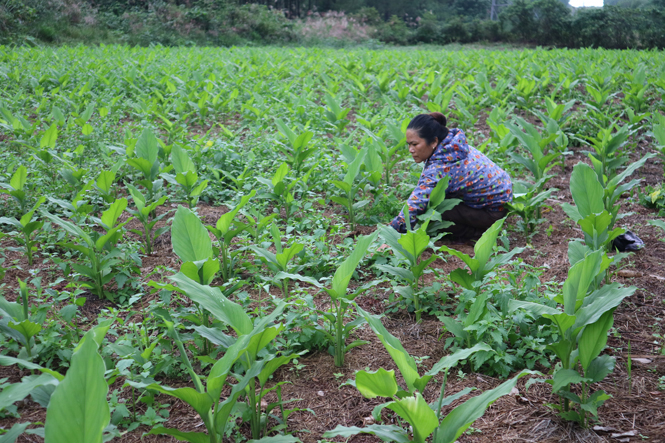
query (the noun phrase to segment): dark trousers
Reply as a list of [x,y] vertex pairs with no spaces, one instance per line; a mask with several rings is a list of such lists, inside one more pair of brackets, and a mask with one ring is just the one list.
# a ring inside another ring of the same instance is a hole
[[498,220],[505,217],[508,213],[506,209],[499,211],[492,211],[486,208],[472,208],[463,203],[460,203],[452,209],[443,213],[441,218],[445,221],[450,221],[455,224],[444,230],[451,234],[444,238],[463,239],[477,239],[490,227]]

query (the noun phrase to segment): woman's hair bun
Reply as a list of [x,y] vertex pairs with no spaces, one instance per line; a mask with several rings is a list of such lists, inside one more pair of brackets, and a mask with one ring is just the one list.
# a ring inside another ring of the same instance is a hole
[[447,122],[446,118],[442,113],[438,112],[433,112],[429,114],[429,115],[437,121],[441,126],[446,127]]

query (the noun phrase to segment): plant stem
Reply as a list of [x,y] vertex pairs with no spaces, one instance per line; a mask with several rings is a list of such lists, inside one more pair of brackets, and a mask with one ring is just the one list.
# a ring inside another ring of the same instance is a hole
[[343,334],[344,327],[343,320],[344,314],[341,307],[341,302],[339,302],[339,305],[336,305],[337,316],[336,319],[336,333],[335,354],[334,363],[336,367],[344,367],[344,350],[345,342]]

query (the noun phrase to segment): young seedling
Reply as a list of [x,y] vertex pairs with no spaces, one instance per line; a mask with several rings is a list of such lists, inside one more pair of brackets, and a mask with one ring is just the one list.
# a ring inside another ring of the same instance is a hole
[[9,183],[0,183],[0,186],[5,189],[0,190],[2,192],[10,195],[14,201],[18,204],[21,213],[26,213],[28,199],[25,191],[25,185],[27,181],[27,168],[21,164],[17,169],[12,176]]
[[34,246],[37,242],[38,232],[42,227],[44,222],[35,220],[33,221],[34,214],[41,204],[46,201],[46,197],[41,197],[31,211],[26,213],[18,220],[13,217],[0,217],[0,224],[6,224],[14,226],[17,230],[9,233],[17,243],[25,248],[29,266],[33,264],[33,253],[35,249]]
[[288,298],[289,292],[289,280],[294,279],[312,284],[318,285],[317,281],[311,278],[297,274],[295,268],[289,264],[304,248],[304,244],[298,243],[292,243],[290,247],[284,248],[282,245],[282,237],[277,225],[274,222],[271,227],[271,231],[274,247],[277,253],[273,253],[266,249],[255,246],[251,247],[259,256],[259,257],[273,273],[273,280],[280,287],[285,298]]
[[127,209],[128,212],[136,217],[140,221],[143,226],[143,231],[136,229],[131,229],[130,231],[142,237],[144,245],[142,249],[145,254],[150,255],[152,252],[153,245],[156,239],[170,228],[166,226],[154,230],[156,224],[165,217],[171,213],[171,211],[167,211],[156,217],[151,217],[155,212],[156,208],[164,204],[167,200],[167,196],[162,196],[159,200],[147,205],[145,196],[134,186],[128,184],[127,187],[133,200],[136,209]]
[[305,161],[316,151],[315,147],[307,147],[314,134],[313,132],[307,130],[299,134],[296,133],[280,119],[276,119],[275,122],[280,132],[288,141],[290,145],[290,150],[287,146],[277,145],[286,158],[286,162],[295,172],[296,177],[299,176]]
[[[397,416],[399,425],[374,424],[361,428],[338,425],[334,430],[325,432],[324,437],[339,437],[348,438],[359,433],[374,435],[385,441],[424,443],[433,432],[432,441],[436,443],[454,443],[477,419],[481,417],[489,406],[501,396],[508,395],[515,386],[520,378],[533,372],[525,371],[495,388],[470,399],[452,410],[445,418],[441,418],[441,409],[472,391],[468,387],[457,393],[444,398],[448,370],[478,351],[491,351],[488,345],[480,344],[471,349],[458,351],[454,354],[443,358],[429,371],[420,377],[414,358],[406,352],[399,340],[385,329],[378,318],[358,308],[358,313],[364,317],[393,359],[407,386],[406,390],[398,384],[394,370],[387,371],[382,368],[372,372],[362,370],[357,372],[355,382],[351,382],[365,398],[387,397],[391,400],[374,407],[372,414],[376,422],[381,421],[381,411],[385,409],[392,410]],[[429,381],[444,370],[444,380],[438,400],[430,405],[425,401],[422,394]]]
[[399,291],[402,296],[413,301],[416,318],[416,322],[420,324],[423,309],[420,304],[420,280],[426,268],[440,256],[433,254],[427,259],[421,261],[421,255],[428,248],[433,246],[433,242],[427,232],[429,221],[427,220],[415,231],[410,229],[408,220],[407,225],[409,228],[405,234],[401,234],[392,228],[383,225],[379,230],[381,236],[388,245],[392,248],[395,253],[399,255],[406,264],[409,269],[387,265],[376,265],[377,268],[400,279],[406,280],[410,286],[399,288]]
[[176,175],[162,173],[161,176],[173,185],[180,185],[186,196],[186,201],[190,209],[195,207],[203,190],[207,187],[209,180],[204,180],[199,183],[199,178],[196,171],[196,167],[188,155],[187,150],[175,144],[171,151],[171,156]]
[[324,111],[329,123],[340,133],[343,131],[350,121],[347,116],[351,108],[343,108],[340,101],[334,96],[326,92],[325,101],[328,107]]
[[[636,287],[625,287],[617,283],[607,284],[599,288],[597,284],[598,277],[609,265],[604,251],[600,250],[589,253],[581,259],[572,255],[572,247],[569,251],[571,266],[561,292],[553,299],[563,308],[553,308],[539,303],[511,300],[509,306],[511,310],[524,309],[536,318],[544,317],[552,322],[559,330],[558,341],[547,346],[560,359],[560,367],[556,370],[552,379],[544,381],[552,385],[553,392],[559,395],[561,401],[559,405],[553,405],[564,419],[577,421],[583,426],[587,426],[590,416],[597,417],[597,410],[610,396],[601,390],[590,393],[590,384],[602,381],[614,368],[615,358],[608,355],[600,355],[606,346],[609,330],[613,324],[613,313],[622,300],[635,292]],[[570,387],[574,383],[581,383],[582,387],[580,395],[573,392]],[[570,405],[577,404],[577,408]]]
[[161,189],[163,180],[159,178],[160,169],[159,154],[159,141],[150,129],[144,129],[133,147],[130,141],[126,151],[126,160],[127,164],[139,171],[143,175],[143,179],[139,180],[138,183],[147,189],[147,201],[152,203],[158,196],[158,194]]
[[243,196],[238,204],[230,211],[222,215],[218,220],[215,227],[207,225],[206,228],[216,236],[219,246],[217,255],[220,261],[223,281],[228,281],[230,277],[234,274],[235,260],[239,251],[231,251],[230,247],[233,239],[240,233],[246,229],[246,225],[238,222],[235,218],[239,211],[246,206],[249,200],[256,194],[256,190],[252,190],[249,195]]
[[197,216],[190,210],[181,206],[176,210],[171,229],[171,238],[173,250],[182,262],[180,272],[200,284],[207,285],[211,283],[220,268],[220,263],[213,255],[213,247],[208,231]]
[[374,284],[362,286],[352,293],[347,293],[349,283],[358,265],[365,255],[369,247],[376,239],[378,233],[362,237],[358,240],[352,253],[337,269],[333,277],[331,288],[324,288],[331,299],[331,307],[328,312],[319,311],[329,323],[329,331],[323,330],[327,338],[334,343],[334,364],[338,367],[343,367],[346,353],[355,347],[368,343],[361,340],[357,340],[347,345],[346,341],[353,330],[365,322],[361,316],[345,324],[343,323],[349,307],[355,298]]
[[285,219],[287,222],[294,207],[295,198],[293,194],[293,190],[298,183],[308,178],[313,169],[312,167],[302,179],[293,179],[290,184],[286,184],[286,179],[290,169],[287,163],[282,163],[270,180],[262,177],[257,177],[257,180],[268,187],[268,191],[259,194],[259,198],[268,198],[278,202],[285,212]]
[[[171,278],[182,292],[224,324],[232,328],[236,336],[226,336],[228,346],[223,357],[215,362],[205,380],[205,387],[201,378],[195,373],[173,321],[166,311],[162,316],[170,337],[177,345],[183,362],[195,387],[171,388],[155,383],[150,384],[129,382],[132,386],[143,389],[151,389],[180,399],[191,406],[199,415],[208,432],[184,432],[176,429],[159,426],[152,429],[149,434],[170,435],[191,443],[221,443],[233,409],[240,410],[249,422],[253,439],[258,440],[269,432],[268,419],[272,410],[279,407],[282,411],[282,417],[276,417],[284,423],[290,411],[282,409],[282,400],[262,407],[265,396],[274,390],[281,398],[281,382],[269,389],[266,385],[270,377],[275,371],[299,354],[279,355],[269,352],[267,348],[283,329],[283,325],[274,323],[287,304],[279,302],[273,312],[254,322],[244,311],[242,307],[226,298],[218,289],[201,285],[180,273]],[[222,400],[222,390],[226,387],[231,387],[230,393]],[[241,407],[237,402],[243,395],[246,403]],[[237,365],[241,369],[239,375],[232,372]],[[288,439],[289,443],[300,440]]]
[[106,298],[114,302],[114,295],[105,289],[105,285],[118,275],[116,267],[122,260],[123,253],[116,246],[124,234],[124,227],[131,219],[118,224],[118,219],[127,206],[127,199],[123,198],[114,202],[102,215],[101,219],[93,218],[93,219],[102,232],[93,231],[89,234],[75,224],[42,210],[42,215],[65,230],[77,242],[60,242],[60,246],[80,252],[87,260],[87,264],[72,263],[73,269],[89,279],[84,285],[100,298]]
[[343,192],[343,196],[330,196],[331,200],[345,207],[349,215],[349,221],[351,226],[351,230],[355,231],[356,221],[356,211],[369,203],[369,200],[355,201],[356,196],[361,186],[363,180],[356,181],[360,173],[360,168],[367,152],[366,148],[355,154],[355,158],[347,165],[347,171],[342,180],[333,180],[330,182]]
[[473,291],[479,294],[480,288],[480,284],[487,275],[498,266],[502,265],[511,260],[513,256],[524,251],[524,248],[514,248],[512,251],[492,257],[494,248],[499,234],[505,221],[505,218],[497,221],[483,234],[474,247],[474,258],[468,255],[444,245],[439,249],[457,257],[467,265],[468,271],[464,269],[460,268],[455,269],[450,275],[451,280],[457,283],[465,289]]

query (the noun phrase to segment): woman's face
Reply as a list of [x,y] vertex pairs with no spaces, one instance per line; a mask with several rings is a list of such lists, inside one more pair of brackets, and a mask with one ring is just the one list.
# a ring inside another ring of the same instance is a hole
[[420,163],[428,159],[432,154],[438,143],[438,139],[437,138],[433,144],[428,143],[425,139],[421,138],[416,130],[411,129],[407,129],[406,136],[407,145],[410,153],[416,163]]

